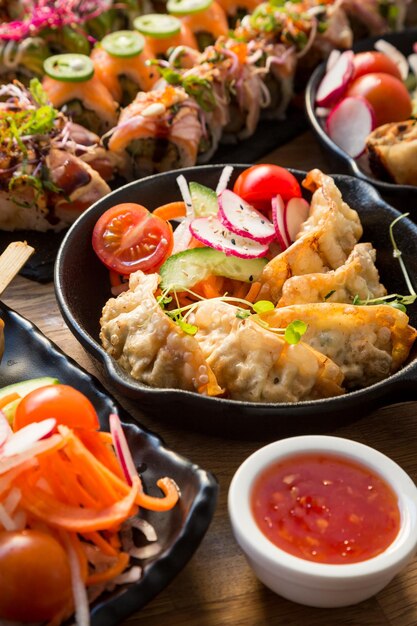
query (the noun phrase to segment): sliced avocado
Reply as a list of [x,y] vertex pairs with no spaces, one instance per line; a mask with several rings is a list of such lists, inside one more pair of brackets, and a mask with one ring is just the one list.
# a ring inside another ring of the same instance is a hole
[[28,394],[38,388],[50,385],[58,384],[61,382],[57,379],[52,377],[39,377],[41,378],[30,379],[13,384],[0,389],[0,400],[10,394],[17,393],[21,398],[14,400],[2,408],[2,411],[10,423],[12,422],[18,405],[21,399]]
[[211,215],[216,215],[218,211],[218,204],[216,192],[209,188],[196,182],[190,182],[189,187],[193,209],[196,217],[205,217]]
[[258,278],[266,264],[267,260],[262,258],[252,259],[244,259],[233,256],[228,256],[224,253],[209,247],[204,247],[185,250],[173,255],[160,267],[161,290],[170,289],[182,290],[190,288],[198,282],[212,275],[221,276],[250,283]]

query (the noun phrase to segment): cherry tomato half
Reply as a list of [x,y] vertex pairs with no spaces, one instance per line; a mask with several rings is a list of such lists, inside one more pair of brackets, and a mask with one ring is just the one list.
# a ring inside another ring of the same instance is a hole
[[12,428],[16,431],[33,422],[38,422],[48,418],[54,417],[58,424],[62,424],[72,428],[83,428],[89,430],[97,430],[99,426],[99,420],[93,405],[85,395],[70,386],[59,384],[55,385],[49,385],[36,389],[23,397],[17,407]]
[[398,67],[393,60],[389,58],[386,54],[376,51],[368,51],[355,54],[353,61],[354,69],[353,80],[363,75],[371,73],[387,73],[401,80],[401,73]]
[[399,122],[404,121],[410,117],[412,112],[412,105],[410,95],[405,86],[400,80],[388,74],[382,73],[371,73],[358,77],[349,87],[346,94],[348,96],[362,96],[370,103],[374,110],[376,126],[380,126],[386,123]]
[[260,164],[250,167],[242,172],[237,179],[234,185],[234,192],[245,200],[257,209],[263,211],[268,211],[271,207],[271,199],[279,193],[285,202],[293,197],[301,197],[302,193],[297,179],[286,169],[277,165],[271,164]]
[[11,620],[21,622],[41,622],[50,620],[67,605],[71,598],[71,575],[66,552],[59,542],[53,537],[43,532],[35,530],[25,530],[17,532],[0,531],[0,623],[4,620]]
[[173,241],[172,229],[169,223],[151,213],[143,206],[132,203],[124,203],[115,206],[105,212],[98,220],[93,230],[92,245],[98,257],[108,268],[122,274],[126,275],[138,270],[149,272],[156,271],[172,251]]

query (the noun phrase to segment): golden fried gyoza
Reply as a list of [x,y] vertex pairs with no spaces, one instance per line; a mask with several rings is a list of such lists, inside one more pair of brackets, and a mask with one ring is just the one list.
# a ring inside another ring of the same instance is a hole
[[303,224],[295,242],[266,265],[260,277],[261,288],[257,299],[268,299],[276,304],[280,299],[284,282],[293,276],[329,271],[343,265],[359,239],[363,231],[358,214],[344,202],[339,191],[332,178],[315,169],[308,173],[303,185],[308,189],[314,192],[310,207],[309,217]]
[[378,178],[399,184],[408,185],[417,185],[417,119],[411,119],[403,122],[389,123],[376,128],[368,137],[366,146],[371,169]]
[[295,320],[301,320],[308,325],[306,333],[302,336],[302,340],[334,361],[341,369],[345,377],[344,383],[347,388],[366,387],[385,378],[399,369],[407,358],[412,345],[417,335],[417,331],[409,325],[409,318],[405,313],[388,305],[357,306],[335,303],[320,303],[318,304],[299,304],[276,309],[260,314],[260,319],[272,328],[284,328]]
[[165,388],[169,387],[195,391],[209,395],[218,395],[222,392],[195,338],[185,332],[167,316],[159,305],[154,295],[157,288],[159,278],[157,274],[146,275],[139,271],[130,276],[129,290],[110,300],[104,306],[100,323],[101,327],[100,338],[104,348],[124,370],[137,380],[151,386]]
[[281,307],[293,304],[329,302],[352,303],[356,295],[362,300],[382,297],[386,294],[386,288],[380,283],[378,270],[375,265],[376,251],[370,243],[360,243],[355,246],[352,252],[344,264],[335,270],[324,273],[314,273],[291,277],[283,284],[282,295],[277,306]]
[[238,307],[215,299],[199,302],[189,320],[198,327],[196,338],[221,387],[225,389],[229,398],[253,402],[294,402],[340,395],[345,391],[342,387],[343,375],[340,368],[328,358],[306,344],[301,342],[292,346],[284,340],[283,336],[270,332],[255,322],[254,318],[240,319]]

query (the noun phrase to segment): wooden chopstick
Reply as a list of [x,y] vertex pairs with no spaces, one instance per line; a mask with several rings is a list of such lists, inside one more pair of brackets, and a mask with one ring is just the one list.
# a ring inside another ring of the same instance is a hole
[[20,242],[18,241],[10,243],[3,253],[0,256],[0,295],[9,284],[24,265],[29,258],[34,253],[35,249],[25,242]]

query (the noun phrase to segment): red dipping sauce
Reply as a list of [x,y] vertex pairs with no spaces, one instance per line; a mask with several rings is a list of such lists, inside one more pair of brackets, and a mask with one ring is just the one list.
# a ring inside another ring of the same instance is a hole
[[279,548],[295,556],[312,561],[330,564],[348,564],[367,560],[381,553],[393,542],[400,528],[400,513],[396,494],[386,481],[366,467],[338,456],[319,453],[295,455],[271,465],[260,474],[254,483],[251,494],[251,507],[256,522],[263,534]]

